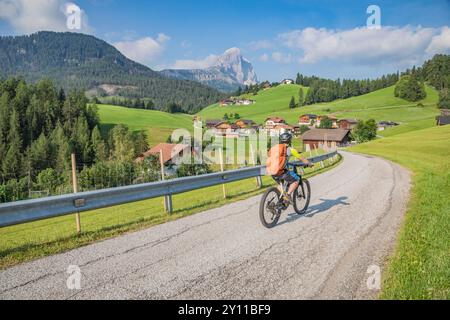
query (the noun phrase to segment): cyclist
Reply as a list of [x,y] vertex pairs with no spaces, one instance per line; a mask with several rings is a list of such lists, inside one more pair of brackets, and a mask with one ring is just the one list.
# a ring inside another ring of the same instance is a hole
[[293,135],[287,132],[280,135],[280,144],[286,144],[286,160],[283,172],[280,176],[276,177],[285,181],[289,184],[288,195],[283,199],[293,205],[293,200],[292,196],[295,190],[299,187],[300,177],[294,172],[293,167],[289,163],[289,158],[293,157],[299,160],[309,167],[312,167],[313,165],[309,160],[301,156],[301,155],[296,149],[292,148],[292,141]]

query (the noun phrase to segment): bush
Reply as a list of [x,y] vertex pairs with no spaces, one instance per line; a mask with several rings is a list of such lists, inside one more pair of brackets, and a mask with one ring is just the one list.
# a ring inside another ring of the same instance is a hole
[[401,78],[396,85],[394,93],[396,97],[397,97],[413,102],[421,100],[426,97],[426,93],[424,84],[419,82],[414,75],[406,75]]
[[300,133],[303,134],[311,129],[306,125],[301,125],[300,128]]
[[330,118],[326,117],[323,117],[320,122],[319,128],[324,129],[332,129],[333,127],[333,122]]
[[444,109],[450,109],[450,90],[447,88],[445,88],[441,90],[439,94],[439,102],[438,104],[439,108]]
[[53,169],[51,167],[40,172],[37,177],[37,185],[40,190],[48,190],[50,194],[53,194],[56,190],[61,183],[62,185],[61,176]]
[[357,126],[356,127],[352,132],[352,136],[355,141],[359,143],[362,143],[370,141],[376,138],[377,134],[377,123],[372,119],[369,120],[365,122],[363,121],[359,121]]

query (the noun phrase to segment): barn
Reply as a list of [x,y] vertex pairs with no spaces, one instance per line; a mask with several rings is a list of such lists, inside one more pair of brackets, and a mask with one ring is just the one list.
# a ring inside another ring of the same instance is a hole
[[304,133],[301,138],[303,139],[304,148],[315,149],[326,147],[330,148],[346,146],[350,143],[350,130],[342,129],[313,129]]

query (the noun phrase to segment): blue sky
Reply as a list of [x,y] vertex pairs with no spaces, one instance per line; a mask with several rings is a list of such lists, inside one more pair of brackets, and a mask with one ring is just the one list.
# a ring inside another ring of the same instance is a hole
[[[422,63],[434,53],[450,53],[450,1],[440,0],[426,1],[360,1],[240,0],[168,0],[162,1],[72,0],[83,12],[83,32],[90,33],[115,45],[126,55],[156,70],[173,67],[203,67],[212,64],[216,56],[231,47],[239,47],[245,57],[253,63],[259,79],[275,81],[287,77],[294,77],[297,72],[335,78],[351,77],[356,78],[373,77]],[[66,18],[60,8],[68,2],[64,0],[0,0],[0,34],[4,35],[30,33],[41,29],[64,31]],[[369,16],[366,12],[368,5],[378,5],[381,11],[381,30],[368,30],[366,23]]]

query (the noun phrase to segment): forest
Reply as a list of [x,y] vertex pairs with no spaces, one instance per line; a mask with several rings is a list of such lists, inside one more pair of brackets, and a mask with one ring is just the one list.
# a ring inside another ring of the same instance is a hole
[[159,180],[158,160],[151,158],[140,164],[134,164],[135,157],[148,149],[147,138],[144,132],[133,133],[122,125],[115,126],[104,136],[101,131],[96,105],[90,104],[82,92],[72,91],[67,94],[63,89],[57,89],[50,80],[41,80],[36,84],[27,84],[24,80],[13,78],[0,82],[0,203],[30,198],[37,196],[61,194],[71,192],[71,153],[76,154],[80,188],[86,190]]
[[0,78],[5,79],[12,76],[24,78],[27,82],[35,83],[44,78],[50,79],[68,91],[75,89],[82,91],[91,91],[101,99],[111,94],[104,91],[101,86],[106,85],[115,86],[113,95],[130,99],[147,99],[152,101],[154,110],[165,110],[170,104],[176,104],[185,113],[195,113],[202,108],[218,101],[226,95],[212,88],[193,81],[171,79],[163,76],[159,73],[141,64],[135,62],[127,58],[114,47],[104,41],[88,35],[73,33],[39,32],[34,34],[23,36],[12,36],[0,37]]

